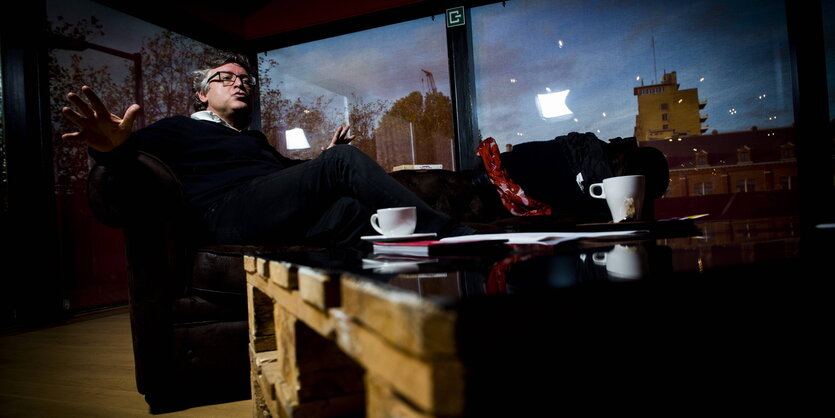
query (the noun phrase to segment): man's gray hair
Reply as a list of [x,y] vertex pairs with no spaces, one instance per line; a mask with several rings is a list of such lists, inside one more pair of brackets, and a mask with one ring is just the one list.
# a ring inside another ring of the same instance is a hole
[[201,111],[207,109],[207,104],[201,101],[197,92],[204,94],[208,91],[209,83],[209,77],[213,75],[212,70],[225,64],[230,63],[234,63],[243,67],[247,74],[252,74],[248,58],[244,55],[225,52],[219,52],[208,57],[204,60],[201,66],[202,69],[197,70],[192,73],[193,91],[193,106],[196,111]]

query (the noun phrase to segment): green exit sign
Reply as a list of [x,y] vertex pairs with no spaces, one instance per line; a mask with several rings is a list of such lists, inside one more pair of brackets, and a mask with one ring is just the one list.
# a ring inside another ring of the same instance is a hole
[[446,10],[446,25],[448,28],[465,25],[465,20],[464,9],[463,5],[458,7],[452,8]]

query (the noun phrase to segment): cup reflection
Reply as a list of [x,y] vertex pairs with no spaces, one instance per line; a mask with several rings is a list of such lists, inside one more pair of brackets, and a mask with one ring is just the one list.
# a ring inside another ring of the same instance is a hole
[[609,251],[604,253],[600,252],[593,254],[593,259],[595,264],[605,266],[607,272],[610,278],[614,280],[623,280],[636,279],[644,276],[649,273],[649,262],[645,246],[638,245],[623,245],[619,244]]

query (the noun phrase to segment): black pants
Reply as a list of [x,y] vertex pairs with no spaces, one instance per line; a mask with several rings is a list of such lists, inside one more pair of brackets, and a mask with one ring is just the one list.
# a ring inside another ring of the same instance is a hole
[[357,148],[350,146],[336,146],[325,151],[317,158],[257,179],[230,192],[207,212],[205,217],[209,231],[218,244],[282,244],[355,245],[361,236],[377,234],[370,226],[369,218],[378,208],[409,206],[417,207],[417,232],[437,232],[441,236],[448,235],[453,228],[461,228],[450,217],[431,208],[390,176],[373,160]]

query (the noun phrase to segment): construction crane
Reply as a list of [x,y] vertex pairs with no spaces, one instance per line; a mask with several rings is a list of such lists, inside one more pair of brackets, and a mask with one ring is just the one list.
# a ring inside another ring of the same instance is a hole
[[[427,93],[437,93],[437,89],[436,86],[432,72],[422,69],[420,70],[425,74],[426,78],[426,82],[428,83],[428,89]],[[423,83],[423,78],[422,81]]]

